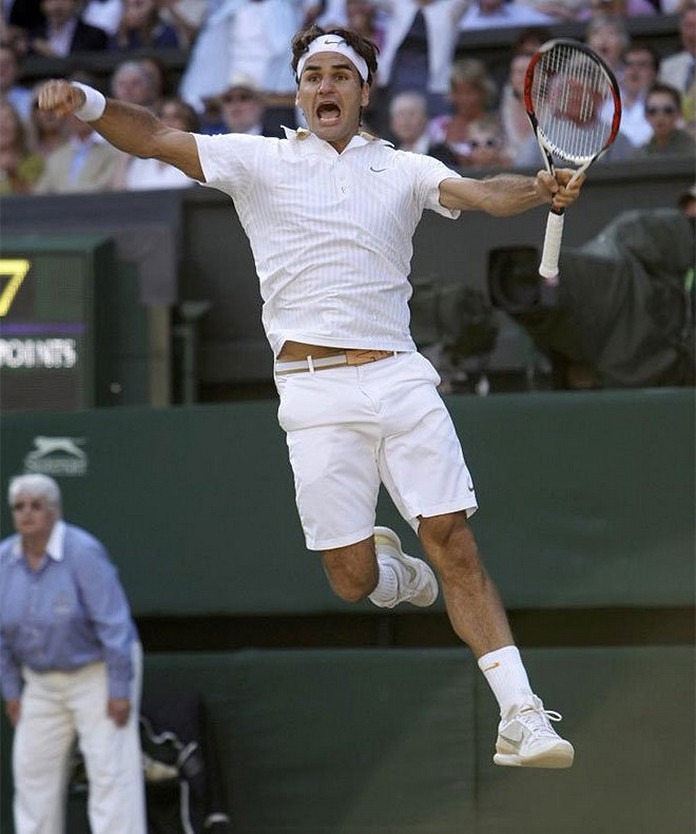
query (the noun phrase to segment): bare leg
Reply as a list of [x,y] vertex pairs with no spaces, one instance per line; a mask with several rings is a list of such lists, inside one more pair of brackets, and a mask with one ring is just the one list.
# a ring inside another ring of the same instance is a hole
[[[455,632],[472,650],[498,702],[501,718],[494,762],[500,765],[527,767],[564,768],[572,766],[574,754],[572,745],[557,735],[549,722],[560,718],[557,713],[545,711],[542,701],[533,694],[522,662],[513,640],[506,613],[497,590],[482,564],[475,541],[463,511],[420,520],[419,535],[425,551],[439,575],[450,621]],[[322,560],[331,587],[338,596],[350,603],[369,596],[374,601],[378,581],[383,582],[375,552],[374,537],[355,544],[323,552]]]
[[322,563],[330,585],[335,594],[347,602],[357,602],[367,597],[376,587],[378,580],[378,567],[375,553],[373,536],[362,541],[343,547],[322,552]]
[[473,534],[469,526],[464,511],[450,514],[421,519],[418,534],[424,549],[439,576],[450,622],[457,635],[467,643],[477,658],[496,649],[514,644],[506,613],[498,592],[481,561]]

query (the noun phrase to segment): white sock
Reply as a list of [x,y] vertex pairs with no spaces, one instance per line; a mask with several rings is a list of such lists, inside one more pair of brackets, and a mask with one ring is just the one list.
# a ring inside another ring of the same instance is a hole
[[501,716],[505,716],[509,712],[532,702],[533,693],[519,652],[516,646],[507,646],[488,653],[479,658],[478,664],[494,694],[498,702]]
[[393,608],[398,602],[398,581],[397,576],[394,570],[389,564],[390,559],[379,554],[378,553],[377,560],[379,574],[377,585],[368,597],[372,603],[380,607]]

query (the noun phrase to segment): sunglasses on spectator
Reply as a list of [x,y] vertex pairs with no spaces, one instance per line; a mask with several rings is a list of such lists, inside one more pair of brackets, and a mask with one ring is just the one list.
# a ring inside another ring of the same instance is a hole
[[242,103],[250,101],[256,97],[252,93],[248,92],[240,92],[242,93],[227,94],[223,96],[221,100],[225,103]]
[[677,108],[672,105],[651,105],[646,108],[646,113],[651,116],[660,114],[667,115],[673,115],[677,113]]
[[35,511],[41,511],[44,507],[44,503],[40,500],[35,499],[30,501],[19,501],[15,502],[12,506],[12,511],[19,512],[26,508]]

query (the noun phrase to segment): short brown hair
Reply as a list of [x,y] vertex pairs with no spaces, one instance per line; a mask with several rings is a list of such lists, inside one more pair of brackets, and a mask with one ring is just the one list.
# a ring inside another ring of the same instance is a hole
[[316,38],[324,34],[335,35],[343,39],[361,57],[365,60],[368,70],[367,84],[371,85],[377,70],[377,54],[379,50],[375,43],[352,30],[340,27],[324,29],[314,24],[308,28],[300,31],[294,36],[291,45],[293,58],[291,65],[297,81],[297,68],[300,58],[307,52],[310,45]]

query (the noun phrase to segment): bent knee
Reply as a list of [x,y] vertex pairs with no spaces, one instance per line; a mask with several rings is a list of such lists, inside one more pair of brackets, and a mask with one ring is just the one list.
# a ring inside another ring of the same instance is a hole
[[418,530],[418,535],[425,548],[447,549],[454,544],[464,545],[471,544],[475,545],[473,534],[467,520],[466,511],[461,511],[437,516],[421,517]]
[[430,559],[440,571],[445,571],[450,568],[463,569],[474,571],[480,568],[481,562],[475,538],[466,518],[465,512],[421,519],[418,534],[424,549]]
[[347,581],[343,579],[330,576],[329,581],[330,586],[334,594],[347,603],[357,603],[367,598],[372,589],[361,583],[357,583],[351,580]]
[[378,575],[378,569],[371,538],[355,545],[322,552],[322,563],[332,591],[340,598],[347,602],[353,603],[365,599],[374,589],[377,583]]

